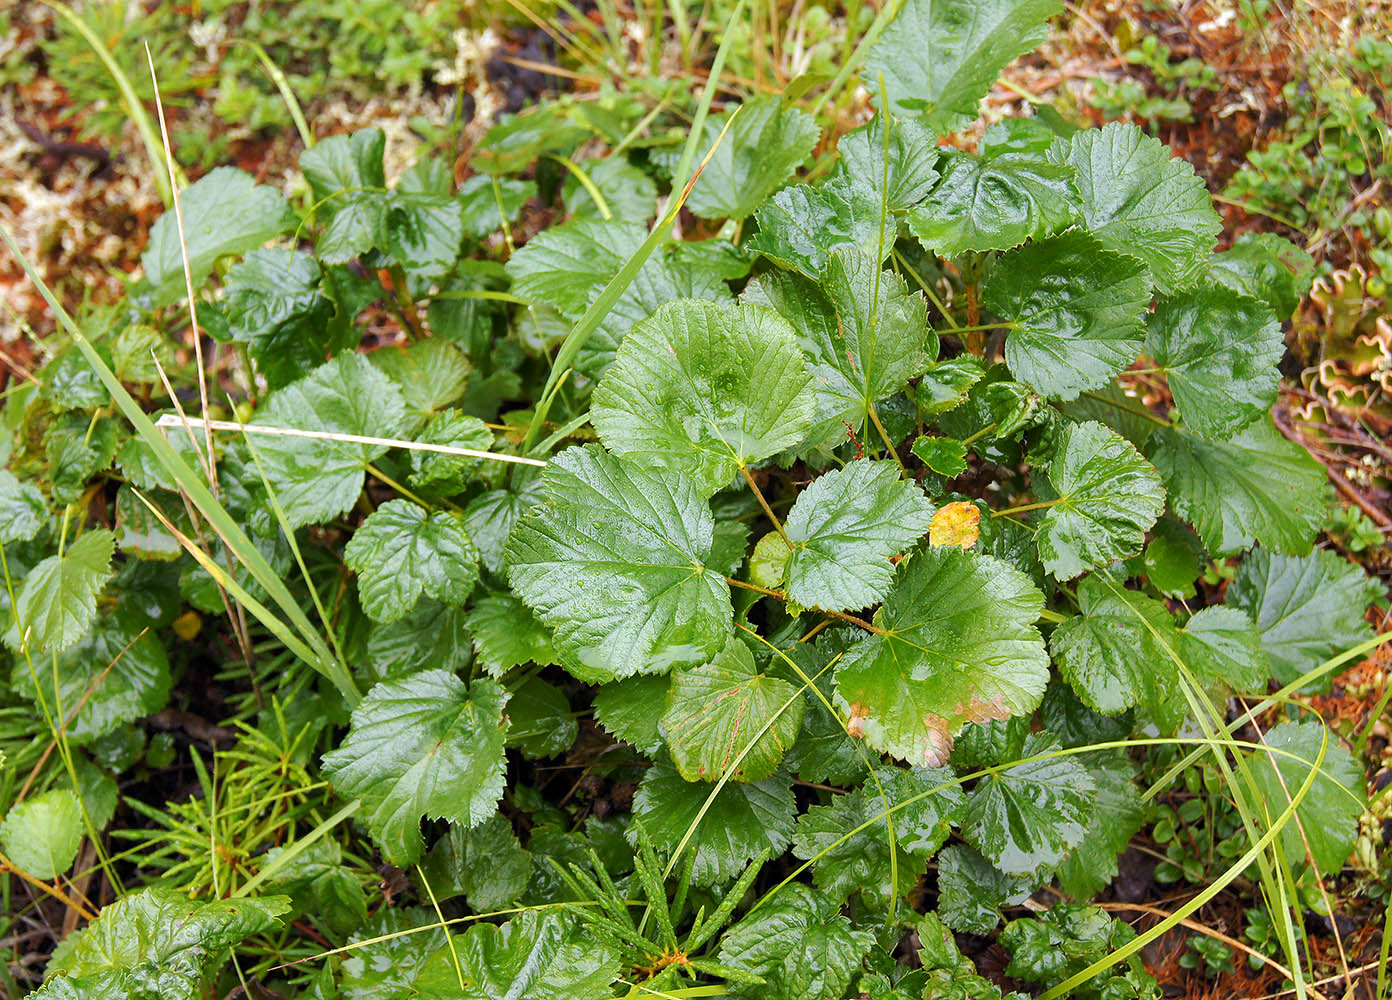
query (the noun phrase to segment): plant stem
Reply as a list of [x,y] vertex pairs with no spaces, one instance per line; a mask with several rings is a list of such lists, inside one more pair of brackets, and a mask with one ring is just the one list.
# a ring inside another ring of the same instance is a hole
[[867,405],[867,412],[873,424],[877,430],[885,446],[886,450],[898,466],[902,475],[909,475],[878,415],[876,408],[872,402]]
[[394,308],[410,336],[414,339],[421,338],[424,328],[410,294],[407,275],[401,265],[393,264],[389,270],[392,287]]
[[937,309],[952,332],[958,331],[961,327],[955,320],[945,305],[930,286],[904,256],[896,248],[892,254],[898,264],[908,273]]
[[1049,508],[1059,503],[1059,499],[1053,500],[1039,501],[998,510],[992,510],[990,513],[992,517],[1006,516],[1023,513],[1039,509]]
[[[364,467],[368,473],[401,496],[428,510],[432,509],[432,505],[428,503],[399,483],[385,474],[376,466],[369,463]],[[440,504],[447,507],[457,513],[462,513],[462,509],[456,505],[441,499]]]
[[741,465],[740,470],[754,495],[777,532],[784,542],[791,550],[792,544],[788,538],[781,522],[758,487],[747,467]]
[[[729,585],[783,601],[790,604],[791,599],[786,593],[730,577],[726,575],[725,580]],[[848,614],[823,608],[811,608],[816,612],[828,615],[854,625],[868,632],[878,635],[886,634],[885,630],[874,625],[862,619]]]
[[969,446],[981,438],[995,430],[998,424],[993,422],[970,435],[961,442],[964,447]]
[[958,326],[953,329],[953,333],[979,332],[1001,329],[1014,329],[1018,328],[1019,324],[1012,321],[1002,321],[1004,322],[979,324],[967,326]]
[[69,908],[75,911],[86,920],[90,922],[96,919],[96,915],[81,904],[74,900],[56,885],[52,886],[28,873],[16,865],[4,854],[0,851],[0,873],[12,873],[19,876],[25,882],[62,903]]
[[1171,421],[1158,416],[1143,408],[1137,408],[1124,405],[1117,401],[1097,393],[1084,391],[1081,395],[1113,407],[1120,410],[1143,418],[1167,428],[1171,428],[1175,426]]

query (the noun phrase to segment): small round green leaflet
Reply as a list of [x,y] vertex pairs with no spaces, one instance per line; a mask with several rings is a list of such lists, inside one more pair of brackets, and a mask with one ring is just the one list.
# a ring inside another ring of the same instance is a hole
[[809,375],[792,326],[771,310],[746,304],[731,309],[697,299],[667,303],[648,319],[636,325],[621,344],[615,362],[593,394],[592,422],[608,450],[644,467],[664,469],[692,481],[706,497],[729,484],[744,468],[797,443],[811,426],[815,415]]
[[38,879],[49,880],[67,872],[75,860],[83,835],[83,823],[80,802],[71,789],[56,789],[30,798],[13,806],[0,827],[0,844],[11,861],[26,873]]

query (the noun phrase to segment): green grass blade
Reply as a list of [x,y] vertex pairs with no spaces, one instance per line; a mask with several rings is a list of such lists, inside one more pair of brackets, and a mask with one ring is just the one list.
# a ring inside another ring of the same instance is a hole
[[[136,433],[152,451],[159,462],[213,527],[234,555],[264,589],[298,635],[301,645],[309,654],[305,659],[335,684],[352,707],[361,697],[351,677],[339,670],[330,651],[282,580],[205,483],[175,450],[121,383],[39,275],[5,228],[0,227],[0,237],[23,268],[110,394],[117,407],[133,426]],[[275,614],[262,607],[267,617],[261,619],[268,628],[285,630],[285,626]]]
[[1039,1000],[1049,1000],[1070,995],[1075,988],[1088,981],[1095,975],[1126,959],[1166,933],[1210,901],[1259,857],[1263,855],[1287,823],[1293,818],[1298,807],[1319,777],[1328,746],[1328,731],[1326,730],[1320,753],[1305,781],[1278,818],[1253,846],[1210,885],[1154,927],[1139,935],[1110,955],[1096,962],[1044,993]]
[[237,42],[251,49],[257,57],[266,73],[278,89],[306,149],[312,148],[315,143],[314,135],[304,116],[302,109],[284,72],[274,63],[269,55],[258,42],[242,39]]
[[87,24],[62,0],[42,0],[55,10],[87,43],[102,62],[120,91],[125,109],[139,133],[151,161],[153,177],[166,209],[172,205],[172,190],[167,179],[159,169],[163,161],[162,148],[152,123],[129,78],[115,61],[106,47]]
[[814,103],[811,109],[813,114],[818,113],[826,102],[839,94],[851,77],[859,68],[870,49],[878,40],[881,33],[898,14],[903,5],[904,0],[891,0],[879,12],[861,40],[849,57],[843,62],[836,75],[823,93]]
[[[687,186],[692,179],[691,171],[704,130],[704,126],[716,93],[727,56],[732,43],[740,34],[735,30],[726,31],[712,64],[678,166],[673,175],[673,192],[682,191],[685,198]],[[731,25],[738,22],[744,11],[746,0],[739,0],[729,19]]]

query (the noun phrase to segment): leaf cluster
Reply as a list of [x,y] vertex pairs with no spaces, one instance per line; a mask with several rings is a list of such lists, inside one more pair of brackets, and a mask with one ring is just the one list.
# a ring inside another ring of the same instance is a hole
[[[302,996],[608,998],[616,981],[657,991],[717,981],[739,995],[785,998],[1000,996],[957,951],[949,932],[993,934],[1007,912],[1047,884],[1081,904],[1109,883],[1144,816],[1136,748],[1201,731],[1231,779],[1249,844],[1274,825],[1273,864],[1331,873],[1349,856],[1364,793],[1355,761],[1316,719],[1289,720],[1252,745],[1225,745],[1227,696],[1322,682],[1329,656],[1366,640],[1375,583],[1314,543],[1330,498],[1322,468],[1271,421],[1289,299],[1306,275],[1295,248],[1267,240],[1216,253],[1220,220],[1194,170],[1137,128],[1028,118],[992,124],[973,153],[937,142],[966,123],[1003,65],[1039,42],[1054,0],[909,0],[868,55],[876,117],[838,140],[812,183],[795,179],[823,137],[814,117],[764,96],[708,120],[691,148],[709,156],[688,192],[670,148],[580,158],[639,125],[627,103],[607,118],[563,102],[500,121],[480,142],[465,180],[429,156],[388,184],[381,130],[331,137],[304,151],[300,205],[231,166],[209,172],[181,197],[198,318],[249,375],[231,432],[194,429],[176,412],[154,428],[129,389],[152,398],[163,371],[146,362],[185,317],[183,255],[174,216],[159,219],[122,314],[70,331],[29,387],[5,402],[12,473],[0,478],[8,690],[63,748],[58,766],[21,747],[41,786],[9,808],[0,843],[34,880],[67,874],[81,842],[110,822],[116,775],[161,761],[140,724],[211,659],[237,655],[238,716],[298,734],[273,751],[296,804],[252,831],[235,884],[279,894],[203,903],[160,887],[125,897],[57,954],[44,995],[194,995],[223,952],[296,911],[345,948]],[[1129,929],[1082,905],[1064,904],[1001,931],[1017,979],[1056,986],[1128,942]],[[1077,996],[1153,996],[1156,985],[1133,958],[1079,986]],[[564,219],[517,246],[513,222],[529,203],[558,209]],[[673,205],[682,198],[705,238],[667,240]],[[923,943],[922,969],[898,968],[894,949],[911,932]],[[359,858],[373,854],[402,876],[375,889]],[[594,780],[559,794],[545,775],[574,766]],[[399,340],[361,352],[364,325],[386,322]],[[1225,594],[1201,583],[1204,566],[1235,563]],[[216,819],[190,807],[168,826],[179,834]]]

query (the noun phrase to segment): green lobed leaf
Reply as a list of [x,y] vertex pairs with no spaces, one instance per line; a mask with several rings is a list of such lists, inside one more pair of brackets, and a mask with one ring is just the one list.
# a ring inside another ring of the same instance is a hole
[[[581,220],[544,230],[508,259],[507,272],[512,278],[512,294],[558,310],[568,319],[577,320],[602,293],[609,281],[641,247],[649,234],[640,224],[617,221]],[[656,252],[647,259],[576,357],[576,369],[598,378],[614,359],[614,353],[633,326],[667,303],[680,298],[729,299],[727,258],[690,249],[694,245],[683,242],[669,252]]]
[[[404,398],[390,379],[359,354],[341,354],[305,377],[272,394],[252,422],[262,425],[310,431],[393,438],[403,429],[406,418]],[[364,487],[364,467],[386,451],[387,446],[288,436],[254,435],[251,444],[291,528],[324,522],[350,510]]]
[[510,728],[507,747],[518,749],[528,760],[559,756],[572,747],[578,734],[578,723],[568,698],[562,690],[537,676],[530,676],[512,686],[508,709]]
[[1279,551],[1294,554],[1308,553],[1328,505],[1329,487],[1323,468],[1300,446],[1283,438],[1269,418],[1260,418],[1226,442],[1212,442],[1180,430],[1159,429],[1146,450],[1149,458],[1163,478],[1172,510],[1195,528],[1210,553],[1223,556],[1249,547],[1255,541]]
[[1044,599],[1026,575],[998,560],[952,548],[921,548],[900,563],[894,584],[873,623],[885,632],[869,636],[850,648],[835,669],[836,705],[848,716],[852,734],[864,737],[871,747],[917,764],[938,765],[946,759],[954,735],[967,723],[1028,713],[1038,705],[1048,679],[1048,658],[1035,624]]
[[1203,437],[1223,441],[1266,413],[1276,400],[1279,381],[1277,365],[1286,350],[1279,323],[1266,304],[1217,285],[1205,285],[1162,299],[1147,320],[1146,351],[1163,371],[1183,422]]
[[72,646],[90,629],[96,618],[96,597],[111,576],[110,563],[116,539],[111,531],[95,529],[86,532],[68,545],[61,555],[52,555],[42,560],[26,575],[15,599],[12,625],[5,635],[5,643],[15,650],[26,649],[34,653],[59,652]]
[[600,685],[594,697],[595,717],[602,727],[618,740],[631,744],[642,753],[650,757],[655,756],[664,745],[659,724],[670,688],[670,680],[665,676],[640,675]]
[[428,668],[458,669],[468,664],[470,657],[470,636],[465,609],[423,599],[404,617],[390,624],[374,624],[368,637],[366,649],[369,670],[363,671],[363,676],[373,681],[393,679]]
[[732,638],[710,663],[673,673],[665,710],[658,725],[680,775],[688,781],[715,781],[726,777],[733,781],[760,781],[772,776],[799,733],[805,704],[794,683],[758,671],[746,643]]
[[1118,856],[1128,848],[1131,838],[1143,827],[1144,813],[1140,790],[1136,787],[1137,767],[1121,753],[1097,753],[1086,758],[1086,767],[1096,787],[1096,798],[1083,840],[1059,865],[1058,880],[1064,891],[1078,900],[1089,899],[1110,884],[1119,872]]
[[465,519],[469,533],[480,553],[482,563],[491,573],[502,574],[505,568],[505,546],[515,525],[538,498],[541,482],[539,477],[525,478],[514,473],[510,490],[492,490],[476,496],[465,509]]
[[1290,683],[1328,658],[1372,637],[1374,631],[1364,618],[1368,607],[1383,594],[1377,582],[1338,554],[1321,548],[1303,556],[1287,556],[1259,546],[1243,560],[1226,592],[1224,602],[1246,614],[1257,626],[1261,646],[1270,657],[1271,671],[1280,684]]
[[967,468],[967,446],[957,439],[930,435],[919,435],[911,447],[912,452],[929,470],[947,478],[953,478],[964,473]]
[[901,480],[894,462],[861,460],[824,474],[799,494],[785,521],[785,530],[791,549],[786,566],[788,593],[800,606],[849,611],[880,602],[891,585],[893,569],[890,559],[912,545],[928,530],[934,507],[915,484]]
[[1016,247],[1030,239],[1042,239],[1067,228],[1079,218],[1078,198],[1073,168],[1048,161],[1044,149],[1015,147],[1008,138],[992,147],[988,140],[1007,136],[999,126],[987,132],[980,156],[956,151],[945,153],[940,164],[941,180],[924,201],[908,212],[909,227],[927,249],[946,256]]
[[[457,198],[461,206],[466,233],[476,239],[485,239],[516,219],[527,202],[537,194],[534,181],[502,177],[496,178],[498,191],[495,197],[493,182],[495,178],[480,172],[460,183]],[[500,202],[502,209],[501,216],[499,210]]]
[[478,661],[491,676],[498,678],[513,667],[529,663],[548,665],[557,661],[550,631],[538,621],[527,606],[512,593],[498,592],[474,600],[468,614],[467,623],[473,638],[474,651]]
[[840,157],[835,175],[872,185],[875,195],[876,217],[881,203],[890,212],[905,211],[921,201],[931,190],[940,175],[935,168],[939,154],[937,134],[915,117],[894,118],[879,112],[865,125],[843,135],[836,144]]
[[[965,797],[948,771],[881,767],[856,790],[832,798],[824,805],[813,805],[798,819],[793,847],[794,856],[813,862],[813,880],[832,900],[843,901],[858,890],[866,902],[880,909],[888,908],[892,899],[906,895],[926,868],[926,861],[942,846],[962,812]],[[888,809],[893,809],[893,838],[884,820]],[[898,883],[891,881],[892,868],[897,868]]]
[[1103,715],[1086,706],[1067,683],[1055,680],[1051,682],[1041,705],[1039,717],[1045,729],[1057,737],[1068,748],[1122,740],[1131,734],[1134,721],[1132,712],[1113,716]]
[[69,411],[55,417],[44,432],[43,445],[53,501],[68,504],[79,502],[93,477],[109,468],[119,447],[122,430],[115,419],[97,414],[95,420],[85,412]]
[[[1006,975],[1044,986],[1055,986],[1096,962],[1103,960],[1136,937],[1136,931],[1129,925],[1111,917],[1099,907],[1069,904],[1058,904],[1037,916],[1012,920],[1000,935],[1000,943],[1012,954]],[[1139,954],[1133,953],[1128,958],[1105,969],[1077,987],[1070,995],[1079,1000],[1158,1000],[1162,994],[1156,980],[1146,971]]]
[[757,585],[768,588],[778,588],[783,586],[787,578],[787,566],[792,550],[789,544],[775,529],[768,532],[758,540],[749,556],[749,580]]
[[[481,476],[484,459],[420,450],[412,450],[410,454],[411,472],[410,481],[414,486],[434,489],[447,494],[462,492],[470,481]],[[415,442],[486,452],[493,450],[494,434],[480,418],[466,415],[457,409],[448,409],[434,414],[414,437]],[[485,560],[485,564],[496,571],[497,566]]]
[[195,990],[228,949],[247,938],[279,926],[279,917],[289,910],[289,900],[282,896],[201,902],[174,888],[150,887],[127,895],[105,907],[96,921],[64,938],[53,952],[46,975],[70,977],[78,986],[87,978],[116,970],[164,970]]
[[[38,373],[43,382],[38,391],[39,399],[44,400],[57,412],[92,409],[107,404],[109,397],[106,387],[80,350],[73,344],[56,352]],[[108,366],[114,366],[114,360],[106,343],[93,345],[97,353]]]
[[232,166],[217,167],[181,192],[179,198],[183,227],[183,245],[174,211],[164,212],[151,227],[148,246],[140,259],[151,290],[151,304],[156,307],[171,305],[186,296],[185,251],[195,293],[206,282],[218,258],[244,253],[260,246],[295,225],[295,216],[283,196],[275,188],[256,184],[251,175]]
[[1060,624],[1051,635],[1050,646],[1061,673],[1088,707],[1105,714],[1114,714],[1138,704],[1158,711],[1179,693],[1173,664],[1163,645],[1177,642],[1173,619],[1163,603],[1140,593],[1107,584],[1091,576],[1080,582],[1076,594],[1081,613]]
[[1149,583],[1165,597],[1191,598],[1195,592],[1194,583],[1199,575],[1204,554],[1202,544],[1191,530],[1173,517],[1163,516],[1152,529],[1150,542],[1146,546],[1141,565]]
[[505,816],[495,814],[480,825],[471,829],[452,824],[447,834],[436,842],[420,865],[436,899],[443,900],[462,895],[475,912],[484,913],[503,908],[515,902],[526,890],[532,872],[532,855],[520,846],[516,835]]
[[1271,672],[1271,659],[1263,647],[1261,634],[1248,616],[1235,608],[1212,606],[1197,611],[1179,632],[1177,650],[1180,657],[1202,683],[1219,686],[1240,693],[1252,693],[1264,691]]
[[228,333],[233,340],[244,343],[271,390],[279,388],[317,368],[331,355],[350,347],[356,340],[356,329],[346,323],[339,327],[330,322],[335,313],[334,301],[322,290],[322,269],[313,256],[303,251],[275,248],[253,250],[228,270],[224,284]]
[[791,185],[776,193],[758,208],[755,217],[760,229],[743,245],[813,279],[820,277],[832,252],[847,249],[881,260],[893,247],[895,228],[892,218],[886,225],[877,191],[864,176],[837,175],[820,185]]
[[986,374],[986,366],[971,354],[963,354],[953,358],[943,360],[931,365],[921,378],[914,394],[920,413],[926,416],[933,416],[953,410],[965,403],[971,389]]
[[1104,249],[1094,236],[1077,229],[1037,241],[1002,256],[983,292],[983,306],[1013,325],[1006,338],[1005,357],[1014,376],[1047,396],[1071,401],[1082,391],[1100,388],[1138,356],[1143,336],[1142,315],[1151,299],[1143,267],[1133,258]]
[[1311,287],[1314,274],[1314,260],[1307,252],[1285,239],[1270,233],[1247,233],[1237,238],[1229,249],[1212,256],[1209,274],[1212,280],[1241,294],[1266,302],[1278,318],[1289,318]]
[[[1007,64],[1041,44],[1048,36],[1047,20],[1062,10],[1057,0],[907,0],[867,57],[862,79],[871,90],[879,90],[877,82],[882,75],[890,110],[908,116],[919,115],[926,126],[942,133],[957,131],[977,117],[979,101],[986,96]],[[878,95],[881,109],[885,108],[886,94]]]
[[707,496],[728,485],[740,470],[799,441],[814,416],[810,380],[792,328],[771,310],[745,305],[730,309],[700,300],[670,302],[632,329],[592,397],[591,418],[603,444],[616,455],[693,480]]
[[[335,934],[349,934],[368,921],[367,893],[353,868],[343,864],[342,850],[338,842],[330,838],[321,838],[300,852],[268,879],[268,886],[289,895],[297,911],[312,917]],[[266,866],[275,864],[288,847],[274,847],[264,855]]]
[[844,995],[853,975],[875,943],[873,933],[856,927],[806,885],[792,882],[722,936],[717,957],[721,964],[757,976],[765,982],[758,986],[735,985],[734,991],[737,996],[753,996],[775,1000],[839,1000]]
[[1294,863],[1309,857],[1323,877],[1338,875],[1353,849],[1358,832],[1358,818],[1366,807],[1363,767],[1322,723],[1314,719],[1284,722],[1263,734],[1261,741],[1274,753],[1252,750],[1252,774],[1269,821],[1274,822],[1308,779],[1326,739],[1329,743],[1317,777],[1280,835],[1287,861]]
[[477,679],[469,687],[448,671],[436,669],[374,686],[353,712],[351,726],[340,746],[323,757],[324,774],[344,797],[363,799],[365,820],[384,857],[394,864],[407,865],[420,858],[423,848],[419,825],[423,815],[473,827],[492,815],[503,788],[504,743],[508,726],[503,711],[508,693],[490,679]]
[[[862,749],[847,733],[845,725],[823,702],[822,698],[809,691],[801,730],[785,759],[786,768],[803,781],[848,786],[859,783],[866,775],[866,761],[861,755]],[[829,704],[832,698],[832,672],[826,668],[833,654],[831,644],[824,640],[822,647],[800,642],[788,651],[788,656],[799,664]]]
[[579,315],[585,310],[593,296],[641,245],[647,234],[640,223],[599,220],[582,220],[548,228],[530,240],[508,259],[507,270],[513,281],[512,293],[524,299],[547,303],[566,315]]
[[459,253],[465,233],[462,205],[448,192],[407,191],[408,172],[396,189],[387,198],[386,241],[382,247],[411,277],[423,280],[440,279],[449,273]]
[[641,467],[591,446],[566,450],[550,463],[543,478],[543,500],[516,525],[507,546],[508,575],[515,591],[554,633],[554,643],[562,664],[585,680],[653,673],[706,662],[720,650],[732,629],[729,590],[722,576],[707,568],[713,537],[713,519],[700,494],[686,478],[653,475]]
[[403,346],[379,348],[367,356],[372,364],[391,378],[401,392],[405,401],[410,426],[413,430],[438,411],[455,402],[464,394],[472,373],[472,366],[464,352],[443,338],[430,338]]
[[960,932],[982,935],[992,934],[1000,923],[1002,907],[1020,902],[1029,892],[1016,881],[999,870],[977,850],[964,844],[952,843],[938,854],[938,876],[939,894],[937,914],[946,926]]
[[857,427],[875,403],[901,390],[907,381],[921,374],[938,353],[938,339],[927,323],[925,302],[921,294],[909,291],[903,277],[879,267],[873,259],[850,251],[831,253],[821,286],[835,311],[835,323],[807,330],[814,344],[808,353],[814,376],[821,379],[829,368],[839,374],[824,391],[836,392],[840,382],[852,405]]
[[397,499],[383,504],[362,522],[342,550],[345,564],[358,575],[358,589],[363,610],[375,621],[389,623],[403,618],[424,595],[446,604],[463,605],[478,579],[479,556],[466,530],[462,516],[446,511],[429,513],[413,502]]
[[[1084,839],[1096,797],[1093,778],[1074,757],[1046,756],[982,777],[969,793],[962,821],[962,835],[1006,875],[1031,876],[1056,865]],[[1053,737],[1040,733],[1027,736],[1021,757],[1036,757],[1061,748]]]
[[[727,783],[717,791],[707,782],[686,782],[671,764],[660,761],[648,769],[634,798],[633,818],[651,838],[656,851],[670,856],[694,828],[684,850],[695,852],[692,885],[707,886],[730,882],[765,849],[775,856],[782,853],[792,840],[796,810],[790,778],[780,774],[759,782]],[[630,826],[626,836],[630,843],[636,843],[635,826]]]
[[[705,133],[699,145],[698,162],[714,147],[714,153],[693,185],[685,207],[698,217],[742,219],[752,214],[770,195],[790,179],[792,175],[812,151],[820,135],[814,118],[801,110],[785,107],[780,97],[766,97],[753,100],[726,114],[711,116],[705,121]],[[723,139],[719,138],[732,114],[736,115]]]
[[846,441],[849,433],[863,428],[870,405],[902,389],[905,382],[921,373],[937,350],[937,336],[927,327],[924,304],[920,296],[909,294],[902,278],[882,270],[861,254],[838,251],[830,257],[821,285],[787,271],[772,271],[762,275],[746,289],[745,300],[767,303],[792,324],[807,360],[815,403],[816,427],[808,437],[808,443],[833,447]]
[[42,494],[37,487],[30,483],[19,481],[8,469],[0,469],[0,545],[10,545],[17,542],[29,541],[36,537],[49,523],[49,513]]
[[[446,941],[446,932],[438,926],[438,917],[430,908],[382,907],[356,935],[343,957],[338,985],[344,1000],[406,1000],[412,996],[411,982],[427,961]],[[334,984],[330,981],[330,993]]]
[[331,136],[302,152],[299,163],[316,201],[316,218],[325,224],[316,241],[315,252],[326,264],[343,264],[372,249],[386,249],[389,240],[388,227],[389,202],[386,195],[384,166],[385,134],[374,126],[348,135]]
[[[600,193],[611,216],[621,220],[647,223],[656,213],[657,189],[653,180],[624,156],[609,155],[603,159],[582,161],[579,165]],[[572,218],[602,218],[603,214],[587,188],[572,174],[567,177],[563,189],[563,198]]]
[[580,930],[574,918],[561,912],[525,911],[501,926],[478,922],[431,955],[413,981],[411,995],[422,1000],[501,1000],[524,997],[530,1000],[608,1000],[612,995],[611,984],[618,976],[619,956],[611,947]]
[[1156,471],[1127,440],[1099,423],[1066,424],[1058,434],[1048,466],[1048,476],[1057,498],[1042,517],[1036,536],[1040,555],[1046,570],[1058,579],[1066,581],[1088,570],[1140,552],[1145,534],[1163,511],[1165,494]]
[[1059,139],[1049,153],[1051,161],[1075,167],[1086,227],[1111,249],[1144,260],[1157,290],[1169,294],[1194,282],[1205,270],[1222,224],[1203,182],[1186,161],[1172,158],[1169,149],[1134,125],[1113,121],[1099,130],[1079,130],[1068,140]]
[[66,873],[76,858],[84,833],[81,805],[76,794],[68,788],[58,788],[33,796],[11,806],[0,828],[0,842],[7,857],[23,871],[37,879],[50,880]]

